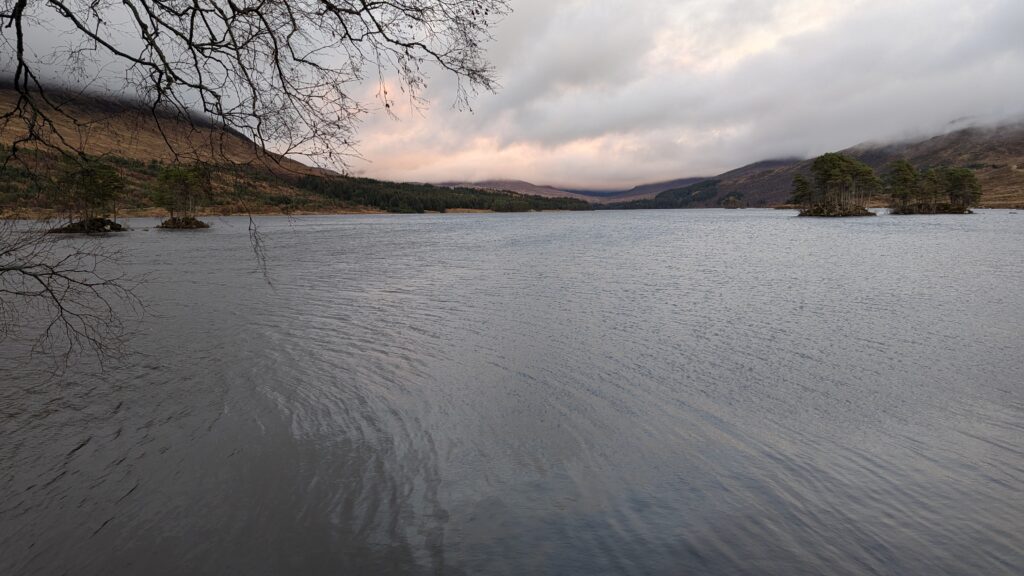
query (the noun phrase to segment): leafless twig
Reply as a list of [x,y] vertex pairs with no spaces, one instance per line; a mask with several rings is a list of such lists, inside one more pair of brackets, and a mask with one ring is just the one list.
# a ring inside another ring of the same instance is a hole
[[144,309],[134,291],[140,279],[131,281],[120,272],[119,255],[94,240],[83,238],[57,238],[46,233],[46,225],[0,219],[0,341],[13,337],[19,337],[33,341],[33,352],[40,352],[66,363],[78,353],[85,351],[94,353],[101,362],[122,355],[128,333],[127,319],[142,313]]

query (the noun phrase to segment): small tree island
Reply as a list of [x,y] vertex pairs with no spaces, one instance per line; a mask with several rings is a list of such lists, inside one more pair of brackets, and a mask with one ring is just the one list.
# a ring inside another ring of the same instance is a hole
[[865,206],[874,194],[884,190],[890,198],[891,214],[897,215],[916,214],[971,214],[970,208],[977,205],[983,195],[980,183],[973,170],[963,167],[938,167],[919,172],[909,161],[902,159],[890,162],[883,182],[868,165],[839,153],[827,153],[815,159],[811,166],[811,180],[801,173],[794,176],[789,203],[800,206],[800,216],[844,217],[849,216],[874,216]]
[[875,216],[864,207],[872,195],[880,189],[880,182],[870,166],[839,153],[827,153],[815,159],[811,167],[813,181],[809,181],[803,174],[797,174],[794,178],[791,198],[790,202],[801,207],[799,216],[832,217]]
[[197,219],[198,206],[204,199],[209,198],[212,188],[212,177],[211,170],[199,164],[190,166],[174,165],[164,167],[158,176],[157,189],[154,199],[156,204],[169,212],[169,218],[160,224],[158,228],[182,230],[210,228],[208,224]]
[[83,233],[90,234],[125,231],[125,228],[109,217],[112,213],[116,215],[117,199],[125,187],[125,182],[117,169],[99,159],[84,156],[73,160],[68,160],[50,189],[51,202],[63,215],[67,222],[65,225],[51,229],[50,233]]
[[981,186],[974,172],[967,168],[953,167],[943,167],[928,170],[922,173],[906,160],[897,160],[890,164],[886,182],[892,201],[892,214],[900,215],[919,214],[972,214],[971,207],[977,205],[981,198]]

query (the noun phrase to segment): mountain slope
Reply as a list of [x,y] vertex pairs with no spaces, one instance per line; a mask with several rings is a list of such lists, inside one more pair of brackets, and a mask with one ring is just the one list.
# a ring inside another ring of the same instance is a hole
[[[141,161],[172,162],[177,155],[182,161],[200,161],[216,163],[255,164],[274,172],[301,174],[325,174],[333,173],[264,151],[249,139],[234,130],[218,128],[208,120],[197,116],[189,120],[167,116],[154,116],[150,110],[142,108],[130,101],[56,91],[47,96],[55,103],[60,105],[61,112],[50,109],[45,111],[64,140],[71,146],[95,156],[109,155]],[[13,121],[0,128],[0,144],[8,145],[27,134],[23,122]],[[12,110],[19,95],[11,88],[0,87],[0,114]]]
[[640,185],[620,194],[623,197],[653,197],[662,192],[669,190],[681,188],[695,184],[708,178],[703,177],[692,177],[666,181]]
[[848,153],[880,171],[892,160],[904,158],[920,168],[927,168],[946,165],[969,167],[975,171],[983,187],[982,205],[989,207],[1024,206],[1024,122],[989,128],[969,128],[922,140],[885,145],[861,145],[848,149]]
[[[888,144],[865,143],[840,151],[871,165],[881,176],[889,163],[900,158],[907,159],[920,169],[942,166],[964,166],[974,170],[983,186],[982,207],[1024,207],[1024,122],[989,128],[968,128],[924,139]],[[789,197],[793,178],[798,173],[809,174],[812,160],[786,159],[759,162],[738,168],[702,182],[661,192],[652,200],[611,206],[629,208],[668,207],[717,207],[733,197],[742,205],[761,207],[785,203]]]
[[[881,175],[892,161],[903,158],[922,169],[944,166],[965,166],[975,171],[983,187],[982,207],[1007,207],[1024,205],[1024,122],[990,128],[969,128],[920,140],[888,144],[865,143],[841,151],[871,166]],[[809,173],[811,159],[740,176],[724,175],[718,200],[731,193],[742,193],[747,203],[767,205],[785,202],[788,198],[793,176],[798,173]]]

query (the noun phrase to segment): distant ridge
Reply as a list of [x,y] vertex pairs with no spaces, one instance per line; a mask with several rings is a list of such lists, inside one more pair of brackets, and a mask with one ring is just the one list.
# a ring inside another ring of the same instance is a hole
[[436,185],[452,188],[470,188],[484,190],[506,191],[521,194],[540,196],[551,198],[561,197],[574,198],[593,201],[591,197],[584,194],[548,186],[542,186],[519,180],[503,180],[497,179],[474,182],[444,182]]
[[663,191],[686,186],[700,182],[708,179],[701,177],[692,177],[641,185],[627,190],[615,191],[595,191],[561,188],[539,185],[520,180],[505,180],[501,179],[472,182],[445,182],[437,185],[451,187],[464,187],[491,190],[498,190],[549,197],[565,197],[581,199],[593,203],[612,203],[651,198]]
[[621,197],[627,197],[631,199],[637,199],[647,197],[652,197],[664,191],[692,185],[708,179],[707,177],[690,177],[666,181],[640,185],[633,188],[625,192],[621,193]]

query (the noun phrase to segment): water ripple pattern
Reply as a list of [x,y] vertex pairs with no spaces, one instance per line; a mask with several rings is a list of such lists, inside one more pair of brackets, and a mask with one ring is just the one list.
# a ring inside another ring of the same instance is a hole
[[837,220],[797,219],[791,211],[691,211],[260,218],[269,251],[269,285],[254,264],[244,219],[220,218],[209,231],[175,235],[138,220],[133,233],[108,240],[129,252],[129,270],[150,275],[140,294],[152,309],[133,341],[134,354],[102,373],[85,360],[58,379],[48,378],[10,343],[0,353],[0,574],[499,574],[1018,575],[1024,573],[1024,217],[998,210],[975,215]]

